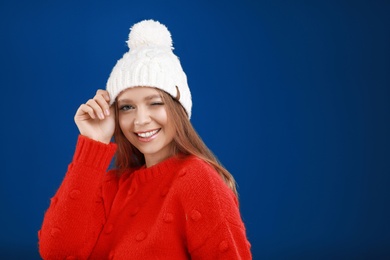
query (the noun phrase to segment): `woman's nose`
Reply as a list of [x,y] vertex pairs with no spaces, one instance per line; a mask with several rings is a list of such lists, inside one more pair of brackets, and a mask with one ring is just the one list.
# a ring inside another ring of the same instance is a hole
[[151,122],[151,119],[148,110],[144,108],[137,108],[136,113],[136,117],[134,123],[137,125],[143,125],[147,124]]

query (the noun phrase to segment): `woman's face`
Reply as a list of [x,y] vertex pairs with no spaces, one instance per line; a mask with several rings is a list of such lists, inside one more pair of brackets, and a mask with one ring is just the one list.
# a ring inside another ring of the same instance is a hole
[[166,108],[162,98],[159,93],[155,88],[147,87],[136,87],[127,89],[120,94],[117,99],[119,125],[123,133],[130,143],[136,147],[145,156],[146,166],[149,167],[158,163],[172,155],[172,142],[175,134],[175,130],[167,115]]

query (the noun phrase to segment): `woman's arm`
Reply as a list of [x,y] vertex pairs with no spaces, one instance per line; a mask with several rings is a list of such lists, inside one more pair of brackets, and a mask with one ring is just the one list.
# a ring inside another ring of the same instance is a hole
[[41,230],[39,232],[39,249],[41,256],[45,259],[67,259],[67,257],[75,257],[75,259],[87,259],[93,248],[96,242],[106,218],[106,213],[104,207],[101,191],[102,183],[111,160],[115,152],[116,148],[116,144],[104,144],[80,135],[77,144],[75,154],[62,183],[55,195],[51,200],[50,206],[45,214]]
[[109,106],[110,98],[106,90],[97,90],[95,96],[84,104],[80,105],[74,117],[75,122],[80,133],[73,160],[69,167],[63,182],[55,195],[51,200],[51,204],[45,215],[42,228],[39,232],[39,248],[43,259],[63,259],[74,257],[78,259],[87,259],[96,242],[105,220],[105,210],[102,197],[102,188],[104,175],[116,150],[116,145],[110,144],[115,128],[115,121],[114,108]]

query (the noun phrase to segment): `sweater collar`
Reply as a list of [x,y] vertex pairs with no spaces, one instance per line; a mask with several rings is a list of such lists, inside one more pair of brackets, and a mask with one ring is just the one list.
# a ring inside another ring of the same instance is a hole
[[187,158],[187,156],[179,154],[180,155],[175,155],[168,158],[150,167],[147,167],[144,165],[139,168],[132,173],[139,181],[141,183],[146,183],[154,179],[169,173],[174,173],[177,168],[178,170],[179,163],[184,160],[183,159]]

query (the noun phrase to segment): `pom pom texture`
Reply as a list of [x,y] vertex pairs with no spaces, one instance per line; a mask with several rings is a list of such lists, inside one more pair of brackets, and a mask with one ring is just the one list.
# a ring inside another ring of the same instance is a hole
[[159,47],[165,47],[173,49],[171,35],[169,31],[166,26],[162,24],[157,21],[151,20],[145,20],[138,23],[133,26],[130,31],[129,35],[129,39],[127,42],[128,46],[131,50],[143,47],[145,46],[150,47],[154,46]]

